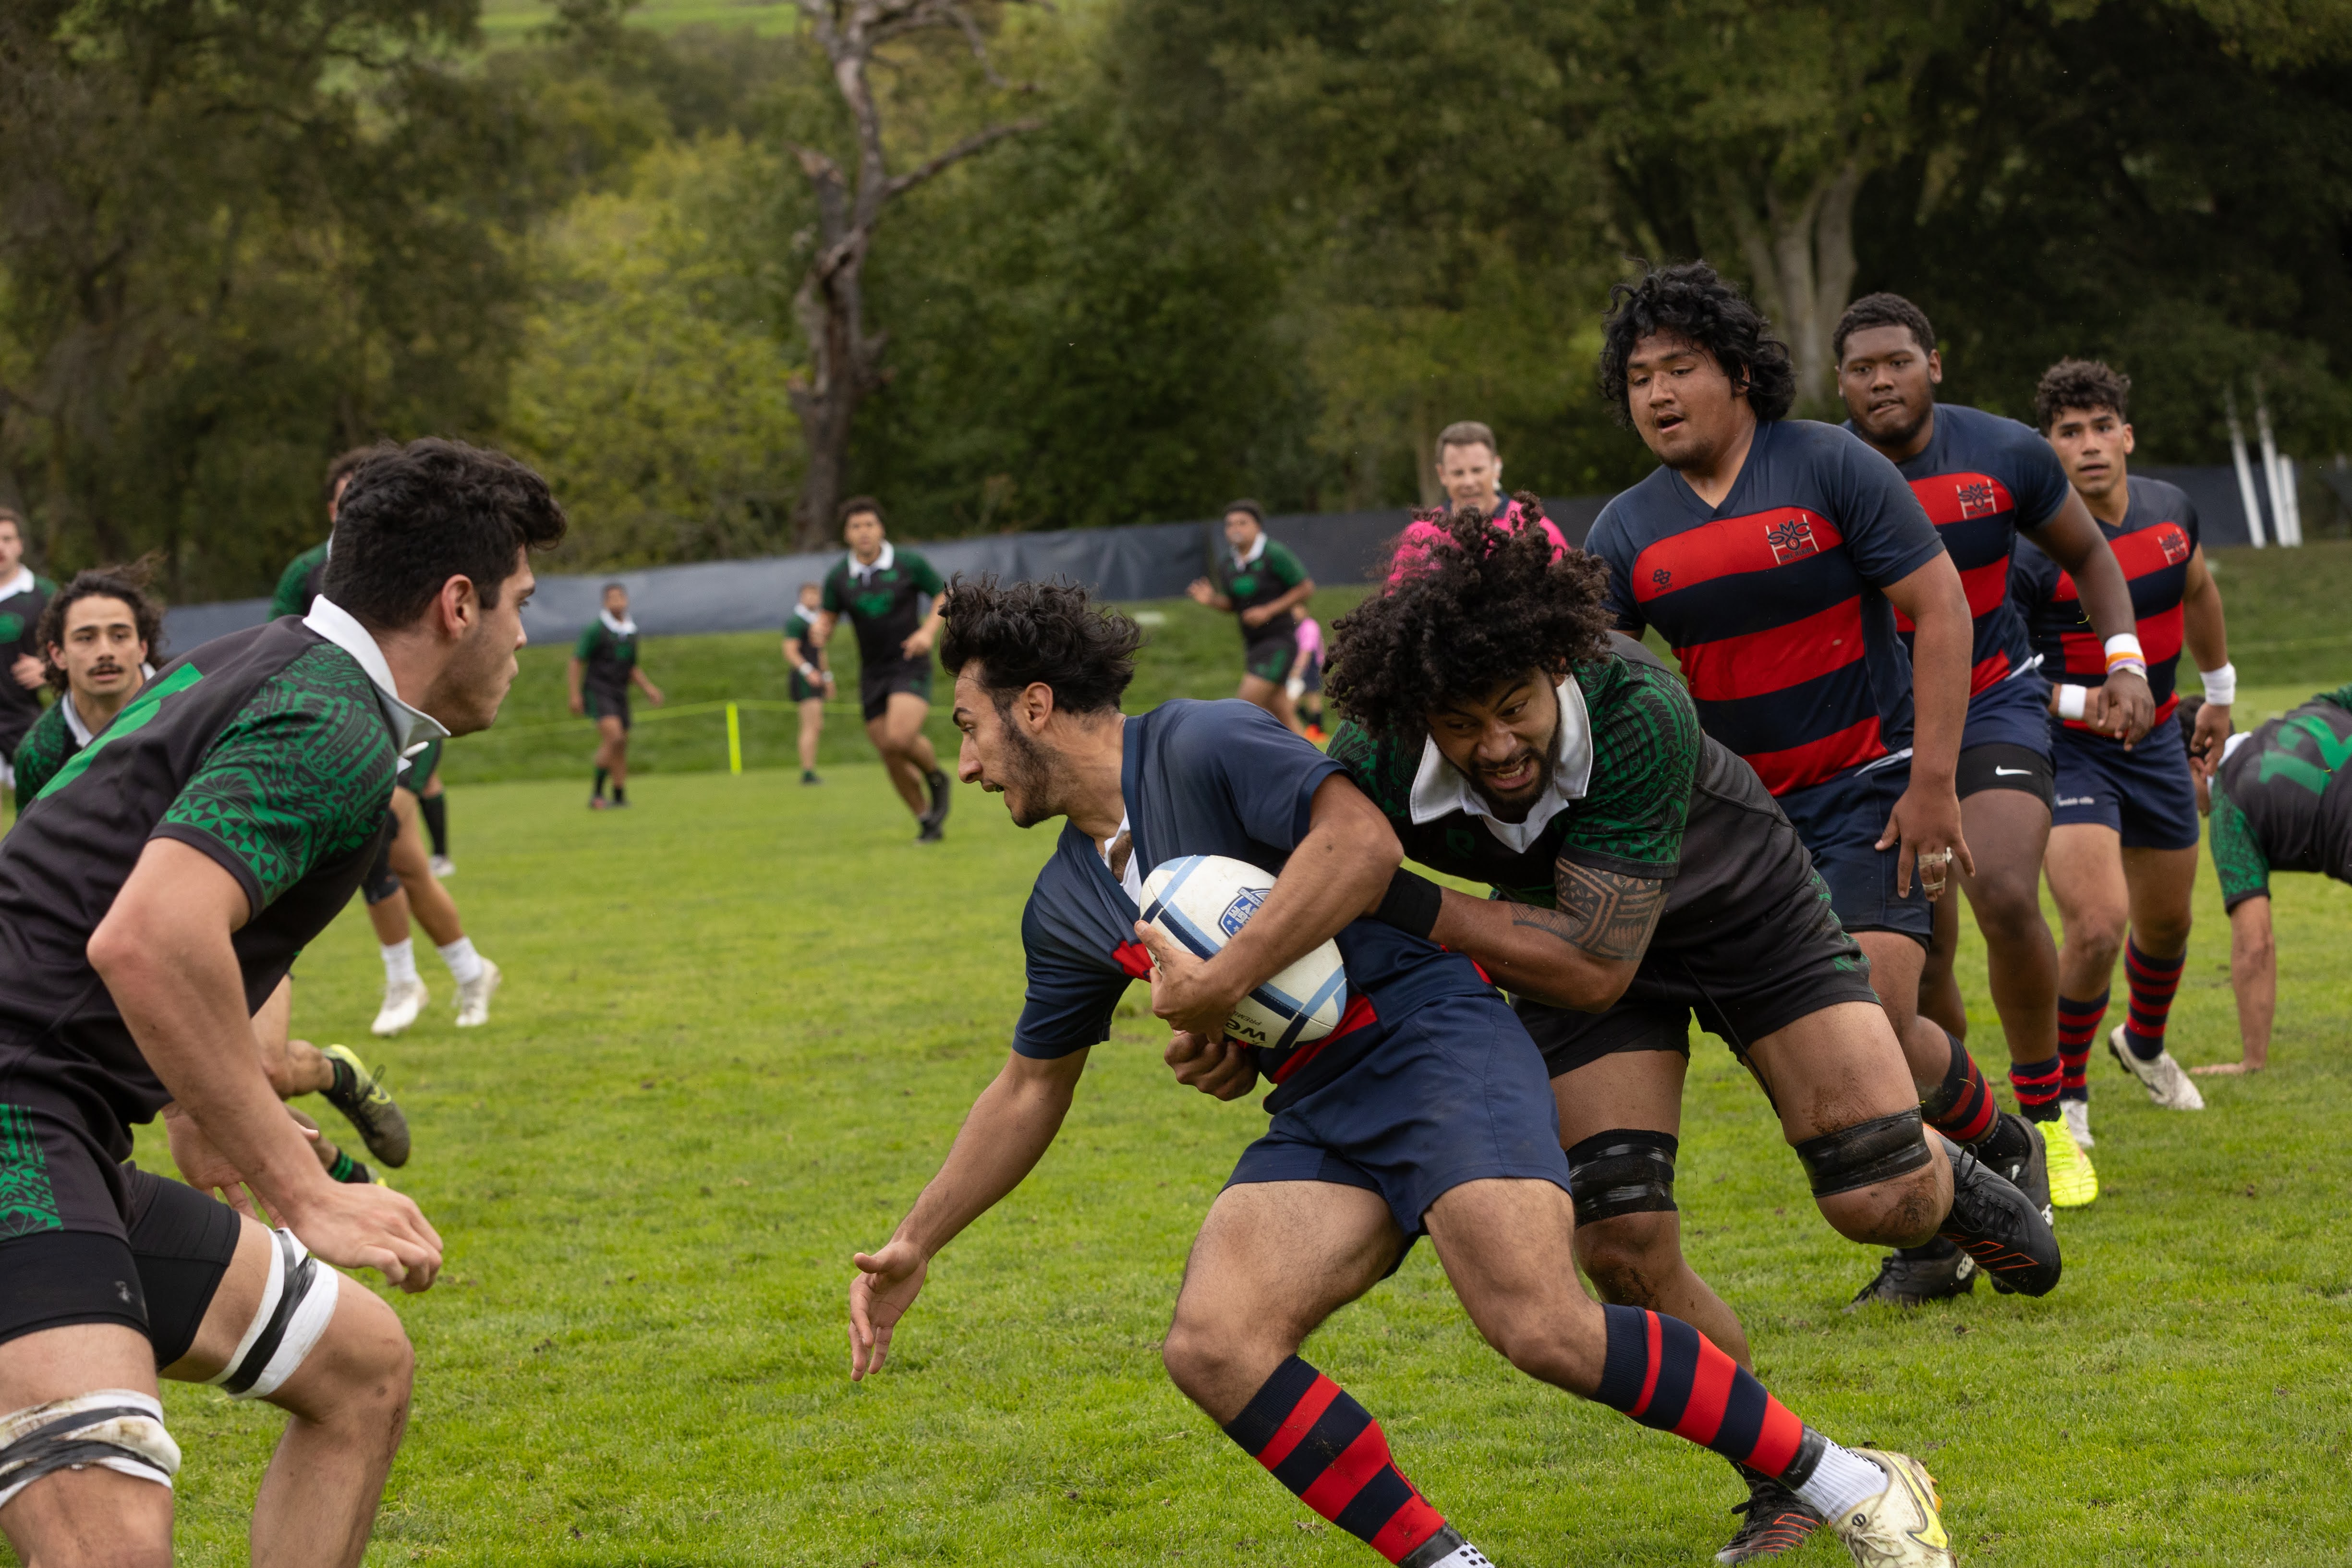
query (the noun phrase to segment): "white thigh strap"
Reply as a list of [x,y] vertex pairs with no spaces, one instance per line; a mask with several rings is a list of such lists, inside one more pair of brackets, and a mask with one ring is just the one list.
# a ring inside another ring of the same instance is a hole
[[207,1381],[240,1399],[263,1397],[276,1391],[299,1366],[331,1321],[339,1294],[340,1275],[320,1265],[289,1230],[274,1231],[271,1264],[257,1312],[221,1372]]
[[127,1390],[100,1390],[87,1394],[45,1403],[0,1418],[0,1507],[5,1507],[25,1486],[56,1470],[98,1465],[169,1488],[180,1464],[181,1453],[164,1427],[160,1404],[152,1396]]

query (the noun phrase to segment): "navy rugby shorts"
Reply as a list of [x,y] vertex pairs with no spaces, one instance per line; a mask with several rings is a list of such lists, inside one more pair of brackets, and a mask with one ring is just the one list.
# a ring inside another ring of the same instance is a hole
[[2055,803],[2053,826],[2097,825],[2118,832],[2124,847],[2163,849],[2195,848],[2200,840],[2200,822],[2186,745],[2179,724],[2168,716],[2128,752],[2120,742],[2063,727],[2056,720],[2050,721],[2055,757]]
[[1854,771],[1777,798],[1782,810],[1796,829],[1831,895],[1831,908],[1846,931],[1890,931],[1913,937],[1926,947],[1932,934],[1932,910],[1915,872],[1907,898],[1897,894],[1898,846],[1881,850],[1874,847],[1910,779],[1908,757]]

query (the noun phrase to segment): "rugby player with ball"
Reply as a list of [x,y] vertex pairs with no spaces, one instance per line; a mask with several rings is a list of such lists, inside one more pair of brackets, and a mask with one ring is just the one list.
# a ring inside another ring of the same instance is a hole
[[[1049,1147],[1127,986],[1148,974],[1181,1078],[1245,1062],[1273,1082],[1270,1126],[1244,1153],[1196,1238],[1161,1353],[1176,1385],[1308,1506],[1407,1568],[1466,1568],[1487,1562],[1401,1474],[1373,1416],[1296,1352],[1308,1332],[1385,1277],[1424,1231],[1480,1332],[1521,1371],[1774,1476],[1827,1517],[1859,1562],[1882,1565],[1953,1563],[1927,1471],[1906,1456],[1843,1447],[1803,1424],[1696,1328],[1634,1306],[1597,1304],[1576,1281],[1570,1176],[1541,1058],[1524,1027],[1469,961],[1374,917],[1402,859],[1396,833],[1335,762],[1249,703],[1177,700],[1134,718],[1119,712],[1140,633],[1072,584],[958,583],[947,599],[943,661],[954,674],[961,777],[1001,795],[1020,826],[1067,819],[1022,918],[1028,993],[1005,1068],[975,1103],[940,1170],[885,1246],[856,1257],[849,1304],[853,1379],[878,1370],[937,1251],[1016,1187]],[[1346,998],[1329,1032],[1309,1039],[1316,1021],[1260,1046],[1228,1041],[1235,1014],[1255,1001],[1261,1024],[1291,1009],[1265,987],[1320,950],[1328,942],[1345,965]],[[1264,895],[1212,862],[1191,868],[1206,898],[1185,897],[1184,858],[1218,856],[1264,872]]]

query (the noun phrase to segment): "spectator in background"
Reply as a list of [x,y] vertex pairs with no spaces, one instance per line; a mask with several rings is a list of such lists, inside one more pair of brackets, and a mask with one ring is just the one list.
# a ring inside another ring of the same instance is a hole
[[1475,510],[1494,517],[1506,508],[1507,498],[1501,486],[1502,463],[1492,429],[1481,421],[1467,420],[1452,423],[1438,434],[1435,458],[1436,476],[1448,499],[1443,510],[1449,515],[1458,510]]
[[13,510],[0,507],[0,784],[14,788],[13,756],[43,711],[38,694],[48,680],[37,628],[57,585],[24,565],[26,528],[22,516]]
[[1235,614],[1244,646],[1244,667],[1236,695],[1270,712],[1295,731],[1303,732],[1287,685],[1298,654],[1297,609],[1311,596],[1316,586],[1295,554],[1265,533],[1262,508],[1255,500],[1240,500],[1227,507],[1223,525],[1229,549],[1217,554],[1210,577],[1196,579],[1187,589],[1192,599],[1207,607]]

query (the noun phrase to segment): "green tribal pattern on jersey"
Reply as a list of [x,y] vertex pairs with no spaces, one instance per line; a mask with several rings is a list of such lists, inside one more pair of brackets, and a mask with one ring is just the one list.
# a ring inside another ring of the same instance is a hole
[[2226,908],[2267,893],[2272,870],[2315,872],[2352,883],[2352,685],[2346,685],[2258,728],[2226,761],[2210,784],[2210,840]]
[[0,1104],[0,1240],[63,1227],[42,1146],[26,1107]]
[[854,557],[845,556],[824,579],[822,609],[848,618],[856,632],[863,665],[868,669],[907,662],[901,645],[923,623],[919,600],[925,594],[936,598],[945,591],[945,583],[923,555],[893,546],[886,562],[880,561],[862,576],[854,570]]
[[[1235,614],[1276,600],[1307,579],[1306,570],[1294,553],[1279,542],[1267,539],[1260,554],[1247,565],[1237,565],[1230,551],[1220,551],[1213,567],[1213,580],[1219,593],[1231,601]],[[1273,626],[1254,627],[1243,623],[1241,628],[1245,642],[1266,637]]]
[[331,542],[323,542],[294,558],[284,570],[274,591],[270,613],[272,618],[289,615],[301,616],[307,615],[318,593],[329,555]]
[[61,696],[38,719],[19,744],[14,761],[16,797],[21,803],[33,800],[79,748],[62,710],[65,699]]
[[1693,788],[1706,745],[1693,703],[1673,672],[1613,655],[1573,671],[1584,700],[1594,748],[1587,794],[1551,819],[1534,846],[1513,851],[1471,815],[1456,811],[1425,824],[1412,823],[1410,799],[1423,752],[1421,738],[1375,740],[1352,720],[1340,725],[1328,752],[1391,819],[1410,858],[1446,872],[1482,879],[1520,903],[1554,907],[1559,859],[1623,876],[1672,879],[1680,864]]

